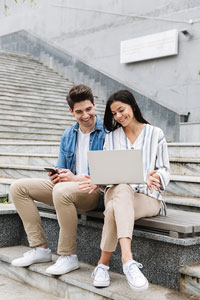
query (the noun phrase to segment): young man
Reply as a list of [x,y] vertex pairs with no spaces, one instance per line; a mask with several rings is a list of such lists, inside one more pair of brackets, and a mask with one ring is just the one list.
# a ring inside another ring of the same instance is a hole
[[13,260],[12,265],[21,267],[28,266],[34,263],[48,262],[52,260],[51,250],[48,248],[42,227],[38,210],[33,200],[39,201],[55,207],[60,228],[58,247],[59,258],[55,264],[47,268],[46,272],[50,274],[59,275],[67,273],[79,267],[76,251],[77,213],[76,209],[87,211],[95,209],[99,205],[100,194],[98,190],[91,194],[85,191],[80,190],[79,183],[84,180],[88,174],[87,150],[102,150],[105,137],[105,133],[101,119],[95,115],[95,110],[96,106],[91,89],[83,85],[79,85],[72,88],[67,96],[67,101],[69,105],[69,110],[76,119],[76,124],[67,129],[61,138],[60,151],[57,164],[57,174],[48,173],[50,179],[20,179],[14,182],[11,186],[11,194],[16,208],[22,220],[28,239],[30,245],[33,249],[20,258]]

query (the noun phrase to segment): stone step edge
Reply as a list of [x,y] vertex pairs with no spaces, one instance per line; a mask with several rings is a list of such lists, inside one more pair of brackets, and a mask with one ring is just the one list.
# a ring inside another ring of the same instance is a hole
[[[25,170],[38,171],[42,171],[47,172],[44,169],[44,167],[29,165],[23,165],[11,164],[13,165],[5,164],[0,164],[0,169],[6,168],[7,169],[16,169]],[[47,167],[49,167],[48,164]]]
[[[71,124],[70,120],[69,123],[70,124],[63,124],[63,125],[59,127],[61,128],[53,126],[53,124],[49,125],[48,127],[46,126],[38,126],[30,125],[30,124],[25,126],[26,128],[30,128],[32,129],[39,130],[42,134],[42,130],[48,130],[49,128],[49,132],[47,132],[47,134],[50,133],[52,133],[52,131],[57,134],[62,134],[63,132],[66,128],[66,126],[70,126]],[[16,131],[17,133],[19,128],[20,129],[19,131],[22,132],[27,133],[25,132],[32,133],[37,133],[37,131],[31,131],[31,132],[27,130],[27,131],[22,129],[24,129],[24,125],[16,124],[10,124],[12,125],[4,124],[6,125],[2,124],[0,126],[0,132],[14,132],[12,131],[14,130],[13,129],[18,129],[14,131],[15,133]],[[44,132],[45,134],[46,132],[46,131]]]
[[190,142],[186,143],[187,142],[170,142],[169,144],[168,142],[168,147],[172,147],[170,148],[177,147],[184,147],[182,146],[187,147],[200,147],[200,143],[194,142],[195,143]]
[[[111,277],[111,284],[109,287],[100,289],[95,288],[92,283],[91,274],[95,267],[84,263],[80,263],[80,269],[61,276],[52,276],[45,273],[46,268],[53,263],[44,263],[42,264],[35,264],[25,269],[29,272],[34,272],[40,274],[44,276],[49,280],[53,279],[70,285],[75,286],[81,289],[89,291],[95,294],[115,300],[130,300],[134,298],[135,300],[144,299],[144,300],[157,299],[156,294],[160,300],[168,299],[168,294],[172,296],[170,299],[173,300],[181,300],[184,295],[179,292],[177,292],[170,289],[153,284],[151,284],[148,290],[137,294],[131,290],[127,283],[124,275],[118,274],[113,272],[109,272]],[[16,252],[17,253],[21,252],[21,254],[31,249],[24,246],[15,246],[13,247],[7,247],[0,250],[0,260],[4,262],[11,270],[16,273],[19,268],[9,265],[12,259],[16,258]],[[57,259],[57,255],[53,255],[53,260]],[[15,253],[13,257],[12,253]]]
[[170,196],[166,195],[164,196],[163,197],[165,202],[169,204],[178,205],[190,206],[195,207],[200,207],[200,198],[196,197],[186,197],[174,196]]
[[185,182],[196,183],[200,183],[200,176],[192,176],[176,175],[171,175],[170,177],[170,181],[174,181]]
[[184,266],[179,268],[179,273],[182,274],[200,279],[200,264],[195,264],[197,265],[190,265]]
[[32,146],[58,146],[61,144],[58,142],[1,142],[1,147],[3,144],[3,146],[7,145],[20,146],[27,146],[25,145]]
[[[0,111],[1,115],[2,114],[18,116],[19,115],[24,115],[25,117],[32,116],[30,117],[35,117],[36,114],[37,116],[37,117],[52,118],[54,117],[52,116],[56,116],[54,119],[59,117],[63,119],[68,117],[69,115],[67,112],[67,107],[65,112],[64,110],[59,110],[57,114],[57,111],[54,109],[47,110],[43,109],[38,109],[20,110],[22,109],[15,110],[12,108],[2,108],[1,106]],[[99,114],[103,113],[103,109],[101,112],[97,107],[96,112]],[[24,113],[28,113],[27,115]],[[37,115],[38,113],[40,116]],[[17,107],[17,104],[16,105]],[[60,111],[60,114],[59,112]]]
[[22,152],[18,153],[20,152],[13,153],[9,152],[11,153],[7,152],[0,152],[0,156],[9,156],[14,157],[16,156],[25,157],[23,156],[28,157],[35,157],[44,158],[42,157],[47,158],[57,158],[58,156],[58,154],[54,154],[50,153],[51,154],[45,153],[46,154],[41,153],[43,154],[39,153],[20,153]]
[[[33,135],[37,135],[41,136],[39,135],[52,136],[58,136],[60,138],[62,134],[63,133],[58,132],[60,133],[56,132],[58,133],[52,133],[51,130],[48,132],[43,132],[37,131],[33,132],[20,130],[19,131],[6,129],[7,130],[4,130],[0,129],[0,136],[2,132],[3,133],[7,133],[10,134],[8,133],[23,134]],[[37,128],[38,130],[41,128]],[[64,133],[64,128],[63,131]],[[4,136],[3,138],[5,138]],[[66,127],[67,129],[67,126]]]
[[[10,152],[0,152],[0,156],[18,156],[23,157],[21,156],[36,157],[57,157],[57,155],[56,154],[52,154],[51,152],[51,154],[45,153],[47,154],[32,153],[28,153],[22,152],[18,153],[12,152],[8,153]],[[181,162],[195,162],[200,163],[200,159],[196,160],[197,159],[187,159],[189,160],[184,160]],[[174,162],[173,158],[170,158],[170,162]],[[2,143],[1,142],[0,148],[1,150],[1,146],[4,144]],[[32,128],[33,127],[27,126],[28,127]],[[63,131],[63,129],[58,129],[61,130]],[[36,143],[32,144],[32,145],[36,145],[34,144]],[[20,145],[24,145],[26,144],[22,144]],[[48,144],[43,144],[46,145]],[[49,128],[51,128],[50,126]],[[191,176],[193,176],[192,174]]]
[[196,157],[170,157],[170,162],[185,163],[200,163],[200,158]]
[[[35,170],[42,171],[43,169],[42,167],[27,165],[18,165],[0,164],[0,168],[16,169],[31,170]],[[200,177],[194,176],[185,176],[171,175],[171,181],[189,182],[196,183],[200,183]]]

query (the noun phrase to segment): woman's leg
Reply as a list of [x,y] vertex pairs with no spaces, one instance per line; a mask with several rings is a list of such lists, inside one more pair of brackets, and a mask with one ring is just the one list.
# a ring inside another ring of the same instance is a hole
[[121,184],[114,186],[108,190],[105,196],[105,219],[102,236],[101,246],[102,252],[114,252],[118,239],[121,247],[122,257],[122,262],[124,263],[132,258],[131,245],[132,235],[133,233],[134,221],[140,218],[145,217],[149,217],[157,215],[159,212],[161,203],[160,201],[146,195],[134,192],[131,187],[127,184]]

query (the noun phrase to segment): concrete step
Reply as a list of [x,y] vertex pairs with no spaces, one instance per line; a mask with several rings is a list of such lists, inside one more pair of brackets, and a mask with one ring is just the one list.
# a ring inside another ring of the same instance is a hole
[[1,104],[1,108],[0,112],[4,111],[6,110],[7,112],[12,111],[23,111],[27,113],[27,112],[34,113],[48,114],[52,115],[52,114],[57,116],[62,115],[67,115],[67,109],[66,107],[66,112],[63,108],[62,110],[56,108],[56,103],[53,109],[53,107],[49,109],[50,108],[41,108],[37,106],[35,107],[22,106],[18,106],[18,104],[17,103],[13,105],[9,104]]
[[[55,115],[57,118],[64,117],[69,119],[73,119],[75,118],[71,116],[66,107],[66,110],[57,110],[55,104],[55,108],[49,109],[34,108],[24,107],[20,107],[16,104],[17,105],[8,105],[2,104],[0,110],[0,114],[4,114],[4,113],[12,115],[13,114],[15,115],[20,114],[18,115],[23,114],[33,116],[36,114],[40,115],[45,116],[49,115],[51,117]],[[103,116],[103,111],[99,111],[97,107],[96,113],[101,117]]]
[[16,140],[29,140],[48,141],[60,141],[60,139],[61,135],[59,134],[48,132],[50,133],[41,133],[39,129],[38,128],[38,132],[33,133],[22,130],[20,131],[11,130],[8,129],[4,131],[0,131],[0,141],[9,141],[13,139],[13,141]]
[[1,133],[6,132],[22,132],[31,134],[36,133],[44,134],[48,133],[47,134],[51,133],[52,134],[59,135],[61,136],[64,131],[66,127],[67,126],[62,126],[62,128],[56,128],[52,125],[49,126],[49,129],[47,126],[43,126],[39,127],[39,126],[36,127],[28,125],[25,127],[22,125],[11,125],[13,126],[7,125],[0,125],[0,131]]
[[[1,163],[0,166],[0,177],[13,179],[24,178],[48,178],[47,172],[43,169],[45,168],[41,166],[31,165],[11,164],[5,164]],[[56,158],[55,161],[54,165],[56,164],[57,160]],[[50,165],[47,163],[46,167],[48,167]]]
[[64,131],[68,126],[72,125],[72,120],[68,120],[61,122],[58,124],[53,120],[46,119],[46,121],[40,122],[35,122],[31,120],[29,121],[23,121],[19,119],[15,118],[15,120],[6,118],[3,118],[6,116],[0,116],[0,124],[3,124],[4,128],[6,126],[11,129],[15,127],[17,131],[21,126],[23,129],[28,128],[31,132],[31,128],[41,128],[45,129],[49,128],[49,132],[52,128],[52,130],[59,129]]
[[54,154],[58,154],[59,152],[59,142],[25,142],[21,143],[17,142],[1,142],[0,148],[1,152],[10,153],[34,153],[40,154],[45,153]]
[[10,120],[11,117],[13,121],[17,120],[20,121],[35,122],[40,123],[42,122],[47,123],[49,122],[50,123],[65,124],[65,125],[70,124],[70,125],[74,123],[75,122],[75,118],[69,115],[60,115],[59,118],[57,116],[51,115],[46,115],[38,113],[29,112],[19,111],[13,112],[15,111],[11,111],[1,110],[0,108],[0,118],[3,119]]
[[167,187],[166,192],[168,195],[172,195],[188,197],[200,197],[200,176],[185,176],[175,175],[171,175],[171,179],[169,184]]
[[39,68],[44,68],[44,64],[43,64],[37,60],[27,55],[23,55],[18,53],[17,54],[6,52],[0,51],[0,60],[1,64],[5,63],[6,65],[8,64],[14,66],[23,66],[29,68],[27,67],[33,68],[31,67],[36,66]]
[[179,269],[180,277],[180,291],[187,294],[192,295],[198,299],[200,299],[200,264],[195,264],[197,265],[192,265],[184,266]]
[[[3,194],[9,194],[10,185],[17,179],[11,178],[4,178],[0,177],[0,193]],[[9,196],[9,200],[11,199]]]
[[8,153],[0,152],[0,166],[1,164],[5,164],[16,165],[14,164],[21,165],[28,165],[46,167],[51,166],[55,166],[57,161],[58,156],[58,152],[57,154],[31,153]]
[[195,157],[199,158],[200,148],[200,143],[168,143],[168,147],[169,155],[170,158],[195,158]]
[[[0,67],[0,72],[2,73],[6,72],[7,74],[10,73],[14,74],[14,73],[18,76],[22,78],[24,77],[24,74],[26,74],[30,76],[31,77],[36,77],[37,74],[40,77],[44,76],[44,78],[47,74],[47,78],[57,78],[57,76],[61,76],[57,74],[59,73],[53,71],[52,69],[50,73],[49,72],[49,68],[43,65],[40,66],[42,66],[41,68],[36,65],[34,67],[34,63],[31,67],[25,65],[23,66],[18,65],[12,66],[12,64],[9,64],[5,65],[1,64]],[[62,79],[64,79],[63,76]]]
[[42,300],[46,299],[51,300],[61,300],[61,298],[50,294],[43,291],[39,289],[18,281],[13,280],[5,276],[0,275],[0,299],[3,300]]
[[[34,99],[33,97],[32,103],[28,103],[25,101],[20,101],[22,100],[16,101],[16,99],[8,100],[4,99],[0,99],[0,102],[1,108],[8,107],[8,109],[12,109],[14,110],[18,109],[18,110],[35,111],[51,111],[56,109],[56,113],[60,113],[63,114],[63,112],[68,111],[67,103],[60,103],[55,101],[54,103],[48,103],[45,101],[41,101],[41,103],[34,103]],[[104,108],[99,105],[97,105],[97,111],[98,113],[102,113],[104,112]]]
[[[157,285],[151,284],[147,291],[135,293],[131,289],[126,281],[125,276],[110,271],[111,285],[106,288],[96,289],[92,284],[91,274],[95,267],[84,263],[80,263],[80,269],[61,276],[50,276],[45,273],[46,268],[53,263],[36,264],[26,268],[19,268],[13,267],[10,263],[14,258],[22,256],[29,248],[22,246],[15,246],[13,247],[0,248],[0,273],[14,280],[26,283],[34,287],[42,290],[58,297],[73,300],[101,300],[105,299],[122,300],[132,300],[130,299],[139,300],[168,300],[166,299],[175,300],[183,300],[190,299],[190,297],[178,292]],[[57,259],[56,255],[53,256],[53,262]]]
[[14,78],[14,74],[10,73],[2,72],[0,69],[0,85],[2,89],[6,92],[6,89],[11,88],[11,92],[13,90],[20,91],[23,89],[27,90],[25,91],[33,90],[33,91],[38,89],[42,90],[46,90],[48,87],[50,92],[54,90],[52,89],[59,90],[64,93],[72,87],[72,83],[65,79],[59,81],[60,77],[58,75],[54,78],[48,77],[48,79],[46,75],[44,79],[44,75],[38,77],[38,75],[34,77],[21,76],[17,76],[17,74]]
[[164,199],[167,205],[167,208],[172,209],[182,210],[187,211],[200,213],[200,198],[179,196],[170,195],[166,195],[165,194]]
[[14,164],[21,165],[28,165],[44,167],[52,166],[52,167],[56,165],[58,156],[58,154],[47,154],[43,152],[37,154],[35,153],[6,153],[0,152],[0,166],[1,164],[16,165]]
[[177,157],[179,158],[170,158],[170,164],[171,174],[176,175],[197,176],[199,176],[200,174],[200,158],[194,157],[196,158],[181,158]]

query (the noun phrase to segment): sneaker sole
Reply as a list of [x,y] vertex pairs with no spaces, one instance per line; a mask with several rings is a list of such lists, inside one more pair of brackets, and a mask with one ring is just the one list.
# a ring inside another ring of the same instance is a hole
[[110,281],[98,282],[100,281],[93,281],[93,285],[96,287],[100,287],[98,288],[103,287],[108,287],[110,285]]
[[63,275],[75,270],[79,269],[80,267],[81,266],[78,266],[71,268],[63,272],[51,272],[50,270],[50,272],[46,270],[45,272],[48,274],[53,275],[59,275],[57,276],[62,275]]
[[30,263],[22,264],[16,264],[11,262],[11,265],[17,267],[27,267],[33,264],[41,263],[45,263],[53,261],[51,260],[53,259],[49,259],[47,260],[39,261],[35,261]]
[[136,291],[137,292],[144,291],[148,289],[149,287],[148,281],[147,280],[146,284],[141,287],[137,287],[133,286],[128,280],[128,283],[132,290]]

